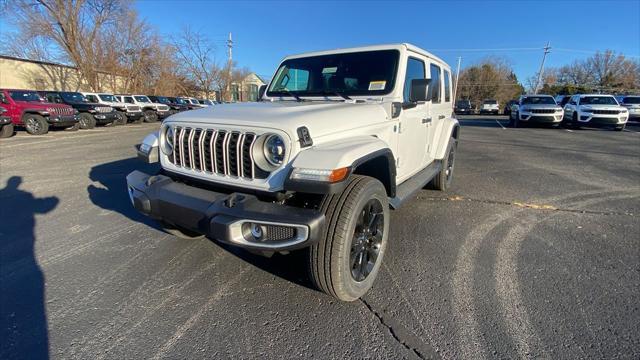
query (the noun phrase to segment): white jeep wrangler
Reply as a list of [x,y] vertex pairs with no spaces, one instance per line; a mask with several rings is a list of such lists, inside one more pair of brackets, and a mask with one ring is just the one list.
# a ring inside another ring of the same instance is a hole
[[94,93],[82,92],[83,95],[91,102],[107,105],[113,107],[116,111],[119,124],[125,124],[129,121],[136,123],[141,122],[143,114],[140,106],[119,101],[114,95],[105,93]]
[[125,103],[134,105],[138,106],[142,109],[144,122],[155,122],[171,115],[170,109],[167,105],[159,103],[155,103],[150,100],[146,95],[130,95],[120,94],[116,96],[117,100]]
[[212,111],[181,112],[164,121],[158,133],[150,134],[138,147],[138,156],[149,162],[159,161],[161,169],[156,175],[135,171],[127,176],[128,192],[135,208],[160,222],[167,231],[183,237],[207,236],[218,241],[265,254],[305,249],[312,283],[319,289],[343,301],[354,301],[367,292],[379,271],[389,240],[390,208],[397,208],[417,191],[428,185],[435,189],[446,190],[452,180],[459,125],[453,114],[450,67],[436,56],[409,44],[394,44],[308,53],[285,58],[277,70],[261,102],[224,105]]

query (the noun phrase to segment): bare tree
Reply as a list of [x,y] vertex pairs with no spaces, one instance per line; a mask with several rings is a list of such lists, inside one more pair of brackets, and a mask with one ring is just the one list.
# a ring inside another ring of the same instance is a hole
[[508,61],[502,58],[494,57],[490,57],[482,60],[480,62],[461,71],[458,87],[458,98],[471,100],[475,105],[486,99],[495,99],[501,104],[522,94],[523,89],[519,82]]
[[193,30],[189,27],[185,27],[178,35],[172,38],[172,44],[180,64],[188,75],[200,89],[207,98],[213,93],[216,80],[219,76],[220,68],[216,65],[214,56],[215,48],[211,41],[201,32]]

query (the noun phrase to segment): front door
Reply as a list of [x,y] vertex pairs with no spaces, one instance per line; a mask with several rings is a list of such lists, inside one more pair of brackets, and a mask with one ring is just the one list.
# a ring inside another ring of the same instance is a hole
[[397,163],[398,183],[401,183],[422,169],[422,165],[424,156],[427,136],[429,127],[427,126],[429,117],[427,104],[423,103],[411,103],[409,97],[411,82],[414,79],[424,79],[426,76],[425,61],[414,57],[409,57],[407,61],[407,66],[405,76],[403,98],[403,109],[401,112],[398,132],[397,155]]

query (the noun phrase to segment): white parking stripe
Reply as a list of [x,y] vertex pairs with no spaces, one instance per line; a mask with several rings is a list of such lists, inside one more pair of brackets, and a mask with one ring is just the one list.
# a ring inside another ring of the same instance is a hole
[[496,118],[495,120],[498,124],[499,125],[501,126],[503,130],[506,130],[506,126],[505,128]]

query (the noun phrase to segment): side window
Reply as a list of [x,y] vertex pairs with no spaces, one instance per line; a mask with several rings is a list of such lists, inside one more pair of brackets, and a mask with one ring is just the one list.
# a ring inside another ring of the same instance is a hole
[[441,103],[441,68],[434,64],[431,64],[430,67],[431,77],[431,81],[430,86],[432,89],[432,103]]
[[97,97],[93,95],[86,95],[86,97],[89,102],[98,103],[99,101]]
[[424,62],[415,58],[409,58],[407,64],[405,79],[403,95],[403,99],[406,104],[410,101],[410,95],[411,81],[414,79],[423,79],[426,77],[425,70],[425,66]]
[[46,97],[47,102],[54,103],[59,102],[55,94],[46,94],[45,99]]
[[445,102],[450,102],[451,100],[450,78],[450,75],[449,71],[445,70],[444,73],[444,86],[445,98]]

